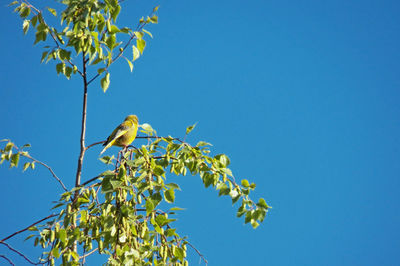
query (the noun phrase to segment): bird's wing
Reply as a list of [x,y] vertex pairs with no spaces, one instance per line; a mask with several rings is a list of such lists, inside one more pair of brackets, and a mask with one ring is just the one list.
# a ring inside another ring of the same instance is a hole
[[107,149],[112,146],[117,139],[121,136],[123,135],[130,129],[129,126],[124,123],[122,123],[115,129],[107,139],[107,140],[104,145],[105,145],[104,149],[101,151],[100,155]]

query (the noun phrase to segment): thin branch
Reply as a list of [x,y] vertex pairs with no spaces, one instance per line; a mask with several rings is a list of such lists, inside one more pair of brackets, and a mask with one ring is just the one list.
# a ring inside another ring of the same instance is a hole
[[16,235],[21,233],[27,230],[37,224],[43,221],[56,216],[59,214],[52,214],[32,224],[25,228],[10,235],[1,240],[0,239],[0,243],[5,241],[11,238]]
[[99,141],[101,142],[96,142],[92,144],[90,144],[90,145],[86,147],[86,150],[96,145],[104,143],[106,141]]
[[4,255],[0,255],[0,257],[6,260],[8,261],[6,262],[8,262],[12,265],[14,266],[15,264],[8,258]]
[[47,261],[45,262],[38,262],[36,263],[31,260],[22,253],[19,251],[15,249],[8,244],[4,242],[1,241],[0,244],[3,244],[4,245],[12,251],[16,253],[22,257],[31,264],[35,265],[39,265],[47,263]]
[[87,77],[86,70],[85,54],[83,52],[82,56],[83,68],[83,84],[84,88],[83,101],[82,120],[81,125],[80,149],[80,153],[78,161],[77,173],[76,174],[75,187],[78,187],[80,184],[83,161],[83,160],[86,148],[85,147],[85,141],[86,123],[87,101],[87,91],[88,85],[86,77]]
[[93,181],[97,180],[98,178],[102,177],[102,175],[98,175],[100,176],[97,176],[88,180],[80,185],[83,186],[84,186],[88,184]]
[[98,248],[95,248],[95,249],[88,253],[83,255],[84,256],[80,256],[79,259],[82,259],[87,257],[94,253],[94,252],[98,250]]
[[208,262],[205,258],[203,254],[190,243],[191,242],[185,241],[187,242],[187,246],[188,245],[198,253],[198,254],[205,263],[207,266]]
[[57,176],[54,172],[51,167],[50,167],[44,163],[34,158],[28,154],[21,153],[21,155],[30,159],[35,162],[40,164],[45,167],[50,171],[52,175],[60,184],[64,190],[64,191],[68,191],[68,190],[61,180]]

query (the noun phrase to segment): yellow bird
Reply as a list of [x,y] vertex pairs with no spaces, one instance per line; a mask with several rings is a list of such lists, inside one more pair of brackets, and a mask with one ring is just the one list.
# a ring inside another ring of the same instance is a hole
[[126,147],[132,143],[136,137],[139,124],[138,119],[136,115],[130,115],[125,118],[124,122],[123,122],[116,128],[114,130],[103,145],[104,146],[105,146],[103,150],[101,151],[100,155],[105,152],[105,150],[112,146]]

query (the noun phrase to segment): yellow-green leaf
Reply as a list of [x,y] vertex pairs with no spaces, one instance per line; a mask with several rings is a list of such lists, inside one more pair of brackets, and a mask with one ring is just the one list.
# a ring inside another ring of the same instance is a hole
[[110,73],[107,73],[101,80],[101,86],[103,90],[104,94],[106,92],[110,84]]
[[124,57],[130,68],[131,73],[133,70],[133,65],[131,61]]
[[145,40],[141,39],[137,39],[137,47],[141,54],[143,54],[143,52],[145,48],[146,44]]
[[132,47],[133,54],[133,58],[132,62],[133,61],[137,60],[140,56],[140,52],[136,46],[134,44]]
[[48,7],[47,6],[47,10],[52,14],[55,16],[57,16],[57,13],[55,9]]

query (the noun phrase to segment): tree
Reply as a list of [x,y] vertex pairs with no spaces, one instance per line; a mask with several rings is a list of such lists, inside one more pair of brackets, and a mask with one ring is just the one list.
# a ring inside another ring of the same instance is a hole
[[[56,61],[56,74],[62,74],[68,79],[75,74],[83,80],[83,99],[80,147],[74,188],[68,189],[48,165],[31,156],[28,150],[31,145],[18,146],[8,139],[2,140],[0,163],[8,162],[11,167],[17,167],[23,159],[23,170],[34,169],[38,164],[48,169],[52,177],[57,180],[64,191],[53,208],[53,213],[17,232],[0,240],[0,244],[4,245],[16,252],[6,241],[17,234],[28,231],[34,232],[27,237],[43,248],[43,253],[39,263],[54,265],[58,259],[65,265],[75,265],[84,264],[86,257],[96,252],[108,255],[108,265],[163,265],[168,264],[187,265],[186,254],[187,246],[194,248],[185,237],[181,237],[173,226],[174,218],[181,209],[176,207],[166,209],[161,207],[163,202],[171,204],[175,201],[175,191],[180,189],[179,185],[168,181],[170,175],[199,175],[206,187],[214,187],[219,194],[231,197],[232,203],[238,205],[237,217],[244,216],[245,223],[250,223],[255,229],[264,219],[269,207],[261,197],[256,203],[248,195],[257,186],[244,179],[238,184],[229,168],[230,160],[226,154],[211,155],[211,144],[201,141],[193,145],[180,138],[168,136],[160,137],[149,124],[141,124],[141,132],[145,135],[137,137],[147,139],[148,143],[139,147],[132,146],[119,152],[117,156],[105,156],[100,159],[109,169],[82,183],[81,176],[86,151],[101,142],[85,145],[88,86],[99,80],[104,93],[110,86],[110,66],[123,57],[132,71],[134,62],[143,54],[146,45],[145,36],[153,36],[145,29],[145,25],[158,23],[157,11],[159,7],[154,7],[150,15],[140,19],[135,29],[117,26],[116,21],[121,9],[121,0],[62,0],[60,11],[49,7],[45,12],[25,0],[10,3],[23,20],[23,30],[25,34],[31,27],[35,32],[35,44],[42,42],[46,44],[41,58],[41,62]],[[61,20],[61,29],[54,26],[45,20],[46,15],[52,15]],[[190,134],[195,125],[186,128],[186,135]],[[91,76],[89,69],[96,69],[97,73]],[[34,264],[29,258],[25,259]]]

